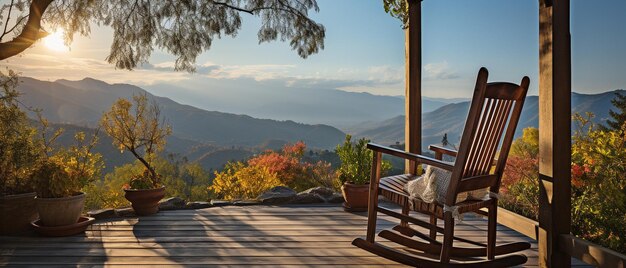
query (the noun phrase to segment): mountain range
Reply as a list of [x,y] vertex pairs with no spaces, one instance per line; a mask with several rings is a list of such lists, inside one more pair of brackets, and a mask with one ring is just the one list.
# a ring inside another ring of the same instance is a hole
[[[20,100],[25,106],[40,109],[44,117],[56,128],[64,128],[65,132],[57,141],[60,146],[70,145],[75,132],[82,131],[89,134],[94,132],[103,113],[108,110],[117,99],[122,98],[130,99],[133,94],[147,94],[148,98],[155,101],[161,107],[161,114],[172,128],[172,135],[167,138],[166,154],[173,154],[201,164],[205,169],[219,169],[228,161],[245,159],[267,149],[279,149],[285,144],[303,140],[309,148],[331,149],[344,140],[345,133],[331,126],[319,124],[314,125],[266,119],[259,119],[244,115],[202,110],[198,108],[178,103],[168,98],[153,95],[141,88],[126,84],[111,84],[89,78],[78,81],[60,80],[51,82],[22,77],[18,89],[21,94]],[[100,133],[100,142],[94,150],[102,154],[106,164],[106,172],[111,171],[113,167],[132,162],[133,158],[128,154],[122,154],[112,146],[112,141],[106,134]]]
[[225,146],[247,146],[252,147],[270,140],[281,140],[287,142],[293,142],[301,140],[311,147],[324,149],[331,148],[343,140],[344,133],[336,128],[326,125],[318,124],[314,125],[297,123],[292,121],[282,121],[266,119],[259,119],[244,115],[202,110],[195,107],[178,103],[168,98],[155,96],[136,86],[125,84],[108,84],[102,81],[87,78],[79,81],[58,80],[53,82],[43,81],[30,78],[21,78],[22,82],[19,86],[19,90],[22,94],[22,101],[25,105],[41,109],[44,116],[53,123],[73,124],[78,126],[93,127],[97,126],[103,112],[108,110],[118,98],[130,98],[134,94],[145,93],[160,106],[162,114],[166,121],[172,128],[174,137],[198,143]]
[[[423,113],[422,138],[422,148],[427,148],[428,145],[440,143],[446,133],[450,142],[458,145],[460,138],[469,109],[469,101],[449,104],[427,113]],[[404,129],[405,119],[403,115],[399,115],[385,120],[377,121],[366,121],[344,130],[356,137],[365,137],[375,142],[383,144],[393,144],[397,142],[404,143]],[[609,110],[614,108],[611,102],[617,92],[626,93],[624,90],[615,90],[597,94],[588,94],[572,93],[571,97],[572,109],[572,113],[579,113],[584,115],[587,112],[592,112],[595,116],[592,121],[601,124],[609,118]],[[538,127],[538,96],[527,96],[516,132],[516,136],[520,136],[524,128],[531,127]]]
[[[362,121],[371,120],[383,120],[404,113],[404,96],[384,96],[361,92],[351,92],[321,87],[316,88],[300,87],[286,87],[278,85],[272,90],[259,90],[255,85],[258,81],[244,81],[237,87],[228,86],[222,89],[219,85],[196,85],[195,90],[182,86],[177,87],[169,84],[160,84],[148,86],[147,90],[163,95],[176,95],[178,99],[199,108],[230,113],[243,114],[258,118],[269,118],[277,120],[290,120],[310,124],[327,124],[341,129]],[[461,100],[435,99],[424,97],[422,103],[424,112],[432,111],[449,103]]]
[[[285,143],[303,140],[311,149],[331,149],[343,141],[346,132],[356,137],[365,137],[375,142],[388,145],[404,141],[404,98],[392,96],[379,96],[363,93],[323,90],[313,93],[291,105],[283,105],[277,103],[288,103],[292,95],[265,105],[268,112],[285,117],[297,114],[316,113],[310,117],[317,121],[326,118],[340,118],[345,126],[341,130],[329,125],[338,121],[331,120],[327,124],[304,124],[289,120],[259,119],[247,115],[205,110],[176,102],[168,98],[156,96],[141,88],[127,84],[111,84],[89,78],[78,81],[61,80],[45,81],[29,78],[22,78],[18,90],[22,93],[21,100],[26,106],[39,108],[47,119],[57,127],[62,127],[69,131],[58,140],[63,145],[69,144],[75,131],[92,132],[97,125],[103,112],[108,110],[118,98],[130,98],[134,94],[146,94],[160,106],[162,114],[173,131],[166,147],[166,151],[199,163],[207,169],[218,169],[228,161],[245,159],[266,149],[280,149]],[[433,109],[423,113],[423,149],[429,144],[439,143],[445,133],[451,143],[458,143],[470,103],[465,99],[434,99],[424,98],[425,103],[424,110]],[[572,111],[580,113],[593,112],[597,123],[607,119],[611,105],[610,101],[618,91],[610,91],[599,94],[584,94],[572,93]],[[102,133],[101,141],[96,150],[102,153],[109,168],[133,161],[131,156],[119,153],[111,144],[111,140]],[[538,96],[528,96],[516,134],[520,136],[523,128],[538,125]],[[373,115],[381,108],[389,109],[383,115],[390,115],[385,120]],[[228,102],[215,107],[229,106]],[[247,102],[248,97],[242,97],[243,102]],[[327,92],[331,97],[322,97]]]

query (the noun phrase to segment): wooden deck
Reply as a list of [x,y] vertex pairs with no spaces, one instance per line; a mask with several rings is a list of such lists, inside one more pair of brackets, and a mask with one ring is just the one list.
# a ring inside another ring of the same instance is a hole
[[[395,263],[368,253],[351,245],[351,241],[356,237],[365,235],[366,213],[347,213],[337,206],[251,206],[243,207],[229,206],[196,210],[166,211],[147,217],[117,219],[97,222],[83,235],[59,238],[27,237],[0,237],[0,266],[12,266],[23,265],[52,267],[57,266],[111,266],[116,265],[151,266],[155,265],[194,266],[292,266],[296,267],[309,266],[400,266]],[[486,220],[470,217],[456,227],[456,235],[481,241],[486,241]],[[530,241],[526,237],[503,226],[498,226],[499,241]],[[527,266],[537,266],[537,248],[534,242],[532,248],[524,252],[529,258]],[[380,228],[391,228],[396,222],[389,217],[381,215],[378,224]]]

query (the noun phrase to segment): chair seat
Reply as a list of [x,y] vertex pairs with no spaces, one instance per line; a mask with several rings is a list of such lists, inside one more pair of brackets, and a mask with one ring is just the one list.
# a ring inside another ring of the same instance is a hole
[[[390,200],[390,201],[402,206],[408,202],[409,209],[418,212],[433,215],[439,218],[443,218],[443,204],[439,204],[438,202],[428,203],[416,197],[410,197],[410,194],[404,190],[406,184],[411,180],[418,178],[418,176],[410,174],[403,174],[392,176],[384,177],[380,179],[379,190],[379,194]],[[490,198],[485,200],[467,200],[457,203],[459,214],[476,211],[484,207],[487,207],[493,203],[494,199]]]

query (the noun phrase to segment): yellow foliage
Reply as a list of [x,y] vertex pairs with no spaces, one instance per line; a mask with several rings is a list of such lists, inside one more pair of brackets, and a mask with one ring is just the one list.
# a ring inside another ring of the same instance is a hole
[[143,186],[148,185],[147,188],[156,188],[160,187],[160,180],[158,175],[155,170],[153,161],[157,153],[163,150],[166,142],[166,137],[171,134],[171,128],[162,121],[160,108],[155,101],[149,102],[147,93],[132,96],[134,102],[121,98],[116,101],[108,112],[104,113],[101,119],[101,124],[106,133],[112,138],[114,146],[122,152],[128,151],[144,165],[148,172],[149,176],[136,176],[133,184]]
[[267,167],[255,166],[246,166],[244,163],[239,162],[235,163],[229,163],[222,172],[215,172],[215,178],[213,181],[213,185],[208,188],[212,191],[220,198],[231,200],[243,198],[244,199],[253,199],[257,197],[262,193],[273,187],[281,185],[280,181],[277,177],[275,173],[270,172]]

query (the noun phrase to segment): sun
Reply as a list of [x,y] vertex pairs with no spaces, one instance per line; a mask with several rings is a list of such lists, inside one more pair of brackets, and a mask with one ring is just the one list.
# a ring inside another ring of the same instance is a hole
[[44,45],[49,49],[55,51],[61,52],[65,52],[69,51],[69,47],[65,45],[64,41],[63,40],[63,34],[64,34],[62,30],[58,30],[51,34],[50,34],[44,38]]

